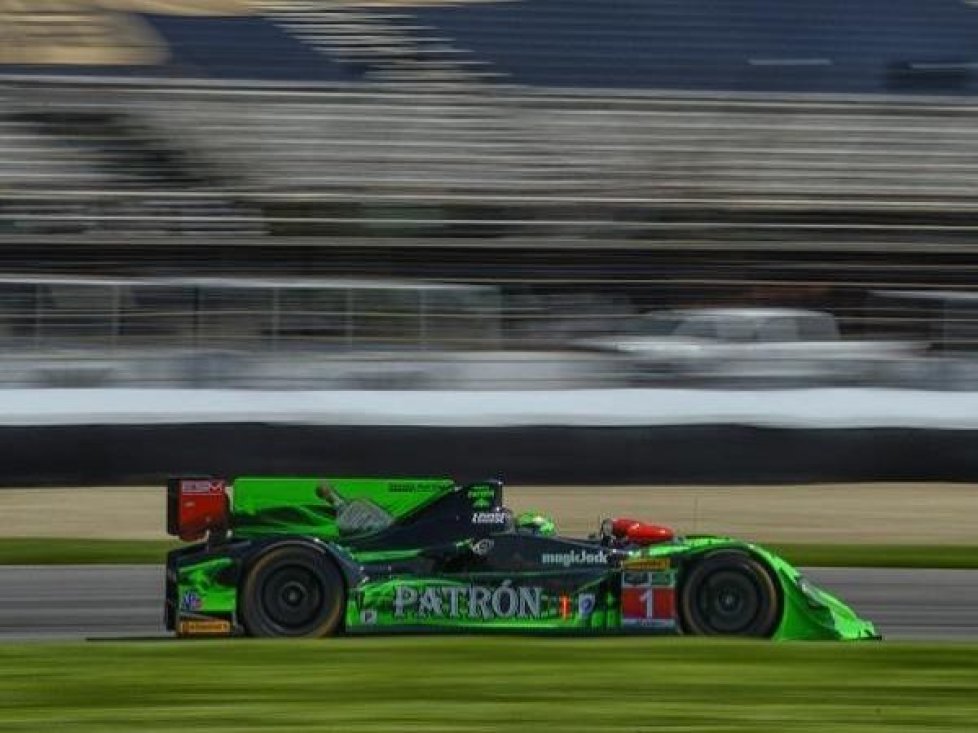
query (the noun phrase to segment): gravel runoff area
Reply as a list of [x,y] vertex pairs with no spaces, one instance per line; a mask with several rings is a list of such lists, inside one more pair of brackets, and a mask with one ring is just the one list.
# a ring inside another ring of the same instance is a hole
[[[750,487],[613,487],[506,487],[507,504],[517,511],[536,509],[554,516],[562,533],[583,535],[596,529],[602,516],[632,516],[671,525],[681,532],[729,534],[769,542],[872,544],[978,544],[978,484],[905,484],[848,484]],[[54,537],[131,539],[165,539],[165,493],[162,487],[120,488],[0,489],[0,537]]]

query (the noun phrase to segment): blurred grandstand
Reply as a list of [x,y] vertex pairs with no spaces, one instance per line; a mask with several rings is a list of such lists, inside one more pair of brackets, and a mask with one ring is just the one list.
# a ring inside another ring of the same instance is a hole
[[[383,347],[420,350],[474,349],[505,363],[531,349],[560,349],[546,358],[542,381],[569,379],[554,364],[587,364],[566,383],[632,384],[619,365],[567,350],[583,338],[628,329],[634,315],[653,309],[723,305],[783,305],[832,311],[846,337],[899,336],[971,358],[972,338],[943,339],[948,318],[931,304],[971,288],[978,205],[977,7],[952,0],[778,3],[771,0],[734,0],[721,6],[700,0],[573,0],[286,2],[124,0],[26,3],[0,2],[0,265],[8,275],[135,278],[269,277],[392,278],[494,286],[497,332],[487,340],[479,329],[446,345],[387,333]],[[111,307],[100,307],[105,342],[54,346],[91,360],[119,347]],[[36,328],[16,336],[22,363],[57,357]],[[936,371],[900,363],[908,384],[934,384]],[[281,385],[334,384],[314,369]],[[971,307],[955,309],[955,334],[969,333]],[[360,352],[367,342],[335,337],[326,346]],[[879,298],[885,290],[927,292],[928,298]],[[31,295],[41,321],[56,297]],[[279,365],[280,334],[263,342]],[[222,354],[254,348],[222,343]],[[200,353],[205,338],[179,348]],[[305,341],[322,347],[322,334],[306,334]],[[370,363],[381,362],[374,339]]]

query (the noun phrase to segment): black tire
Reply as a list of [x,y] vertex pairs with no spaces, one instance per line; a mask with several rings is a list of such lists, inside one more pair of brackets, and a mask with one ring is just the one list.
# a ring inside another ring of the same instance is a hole
[[767,638],[773,634],[781,620],[782,602],[776,581],[766,566],[746,553],[739,551],[721,551],[707,556],[693,565],[680,581],[679,596],[680,620],[685,633],[696,635],[729,636]]
[[345,603],[345,590],[342,575],[331,560],[313,549],[297,547],[283,547],[269,551],[257,559],[248,572],[240,592],[241,620],[248,635],[258,637],[320,637],[334,634],[339,628]]

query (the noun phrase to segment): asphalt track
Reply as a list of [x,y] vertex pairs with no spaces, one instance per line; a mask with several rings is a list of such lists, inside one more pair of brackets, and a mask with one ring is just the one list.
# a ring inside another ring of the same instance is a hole
[[[162,636],[162,569],[150,566],[54,566],[44,567],[0,566],[0,641]],[[866,617],[874,621],[887,639],[978,639],[978,570],[920,570],[825,568],[805,570],[806,575],[821,586],[841,596]]]

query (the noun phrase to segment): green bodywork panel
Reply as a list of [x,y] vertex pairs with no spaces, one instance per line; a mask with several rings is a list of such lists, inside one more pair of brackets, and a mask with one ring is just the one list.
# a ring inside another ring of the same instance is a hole
[[877,638],[877,633],[873,624],[861,618],[846,604],[834,596],[805,582],[800,572],[786,560],[760,546],[725,537],[682,537],[675,543],[652,546],[637,552],[635,556],[656,557],[696,557],[711,551],[723,549],[744,550],[760,559],[772,570],[782,592],[783,602],[783,619],[772,637],[776,640],[853,640]]
[[179,569],[177,577],[177,590],[181,610],[188,613],[207,615],[229,615],[235,613],[237,605],[237,590],[235,586],[222,581],[220,575],[234,564],[232,558],[217,556]]
[[279,478],[243,477],[234,481],[231,505],[231,528],[235,538],[253,538],[279,534],[308,536],[323,540],[347,539],[374,533],[421,510],[454,489],[455,483],[450,479]]

